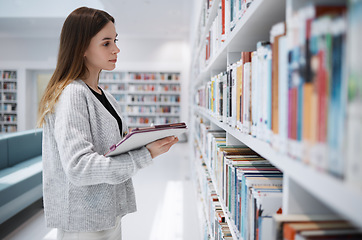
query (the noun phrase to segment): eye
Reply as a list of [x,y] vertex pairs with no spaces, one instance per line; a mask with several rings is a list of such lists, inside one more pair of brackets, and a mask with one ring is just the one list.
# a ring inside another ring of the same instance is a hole
[[107,42],[102,45],[106,47],[109,45],[109,42]]
[[118,39],[116,39],[115,38],[114,43],[118,42]]

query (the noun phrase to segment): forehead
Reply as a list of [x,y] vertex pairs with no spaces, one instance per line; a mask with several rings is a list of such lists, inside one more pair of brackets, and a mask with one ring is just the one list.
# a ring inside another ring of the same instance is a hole
[[99,40],[101,41],[105,38],[112,38],[112,39],[116,37],[116,32],[114,24],[111,21],[107,23],[94,37],[95,40]]

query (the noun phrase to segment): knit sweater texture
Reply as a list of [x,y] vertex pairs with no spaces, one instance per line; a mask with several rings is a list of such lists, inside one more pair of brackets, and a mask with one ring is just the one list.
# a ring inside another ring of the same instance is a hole
[[[152,163],[152,158],[149,152],[145,147],[112,157],[105,157],[104,155],[112,145],[120,141],[122,135],[116,120],[95,96],[82,80],[75,80],[64,89],[55,107],[54,113],[47,115],[43,130],[42,158],[43,162],[43,198],[46,223],[48,228],[58,228],[68,231],[76,232],[99,231],[109,229],[115,226],[117,217],[136,211],[136,206],[134,190],[131,177],[139,170]],[[122,119],[120,107],[112,95],[103,90],[107,98]],[[122,133],[127,132],[127,126],[122,120]]]

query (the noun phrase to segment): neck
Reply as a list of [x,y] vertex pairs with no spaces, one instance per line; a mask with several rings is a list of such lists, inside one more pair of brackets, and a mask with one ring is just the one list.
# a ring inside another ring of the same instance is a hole
[[99,88],[98,89],[99,77],[99,71],[93,71],[89,70],[89,74],[87,78],[82,80],[96,92],[101,94],[101,92]]

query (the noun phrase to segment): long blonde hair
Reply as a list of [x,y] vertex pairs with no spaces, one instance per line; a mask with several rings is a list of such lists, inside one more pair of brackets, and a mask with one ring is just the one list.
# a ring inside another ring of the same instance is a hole
[[114,18],[104,11],[85,7],[80,7],[72,12],[66,19],[63,25],[60,38],[59,50],[56,68],[46,88],[39,105],[38,112],[38,119],[37,126],[42,127],[45,122],[46,114],[54,112],[54,107],[65,87],[75,79],[82,79],[86,77],[89,72],[85,64],[84,58],[84,54],[89,45],[92,38],[110,21],[114,23]]

